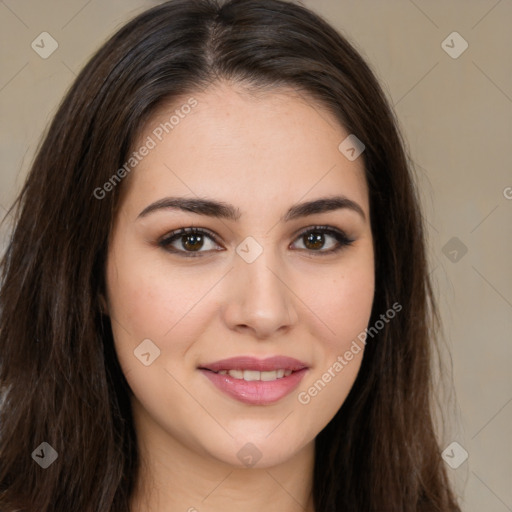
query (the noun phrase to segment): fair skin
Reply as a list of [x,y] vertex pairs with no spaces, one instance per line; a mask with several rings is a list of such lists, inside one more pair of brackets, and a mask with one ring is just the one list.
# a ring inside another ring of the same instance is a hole
[[[315,437],[335,415],[347,396],[361,366],[362,350],[306,404],[297,398],[313,386],[368,325],[374,293],[374,257],[368,197],[362,157],[350,162],[337,148],[348,134],[329,113],[289,90],[272,91],[253,97],[237,86],[223,83],[193,96],[199,104],[148,153],[127,178],[111,239],[107,264],[107,311],[111,318],[117,356],[131,389],[134,422],[143,466],[132,505],[132,512],[173,511],[313,512],[312,489]],[[260,359],[283,354],[308,364],[299,386],[274,403],[262,404],[244,403],[216,387],[199,368],[207,363],[236,356],[249,356]],[[145,209],[161,199],[171,197],[206,198],[235,206],[241,214],[237,220],[166,208]],[[347,197],[361,209],[345,207],[284,220],[285,213],[296,204],[336,195]],[[343,231],[352,242],[333,254],[326,251],[340,245],[332,234],[319,232],[312,242],[302,233],[319,224]],[[134,147],[139,147],[176,108],[185,103],[189,95],[151,118]],[[173,231],[193,226],[215,234],[217,241],[204,234],[201,243],[187,235],[177,236],[166,249],[158,243]],[[147,367],[133,352],[147,338],[161,353]],[[263,251],[250,263],[235,250],[251,236]],[[259,460],[251,466],[240,456],[248,451]],[[197,257],[186,257],[187,252],[202,253]]]

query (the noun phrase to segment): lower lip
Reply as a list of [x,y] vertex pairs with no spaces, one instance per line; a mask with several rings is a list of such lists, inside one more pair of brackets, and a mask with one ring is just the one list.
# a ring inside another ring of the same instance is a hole
[[219,374],[212,371],[201,369],[200,370],[216,387],[225,393],[241,402],[254,405],[267,405],[278,401],[293,391],[298,385],[307,371],[307,367],[303,369],[293,372],[288,376],[270,381],[246,381],[242,379],[236,379],[226,374]]

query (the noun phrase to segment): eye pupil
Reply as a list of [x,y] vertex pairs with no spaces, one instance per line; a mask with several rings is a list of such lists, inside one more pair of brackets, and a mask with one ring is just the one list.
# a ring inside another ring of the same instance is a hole
[[[185,242],[183,242],[183,247],[190,250],[196,250],[201,248],[203,244],[203,240],[202,235],[194,234],[190,234],[183,237],[181,238],[185,240]],[[189,240],[192,240],[192,242],[188,243]]]
[[309,233],[305,238],[305,246],[309,248],[311,248],[315,250],[320,249],[324,244],[324,234],[320,233]]

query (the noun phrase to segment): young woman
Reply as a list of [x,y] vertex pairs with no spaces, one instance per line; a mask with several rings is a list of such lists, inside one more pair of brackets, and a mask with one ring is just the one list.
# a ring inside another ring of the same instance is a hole
[[15,206],[16,225],[5,256],[0,297],[0,384],[3,402],[0,413],[0,509],[4,511],[231,511],[459,511],[445,472],[433,424],[431,362],[435,349],[436,308],[428,277],[421,215],[405,151],[392,113],[372,72],[351,45],[323,20],[303,7],[278,0],[173,0],[142,13],[106,42],[76,79],[52,122]]

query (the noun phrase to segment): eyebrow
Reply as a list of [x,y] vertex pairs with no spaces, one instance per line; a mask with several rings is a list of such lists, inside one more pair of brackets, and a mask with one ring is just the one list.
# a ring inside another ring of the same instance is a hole
[[[147,206],[138,216],[138,218],[145,217],[154,212],[161,210],[174,209],[206,216],[234,221],[238,221],[241,216],[241,212],[237,207],[223,202],[202,198],[165,197]],[[333,211],[341,209],[348,209],[356,212],[366,221],[366,216],[361,206],[354,201],[344,196],[331,196],[320,198],[314,200],[293,205],[280,220],[286,222],[311,215]]]

